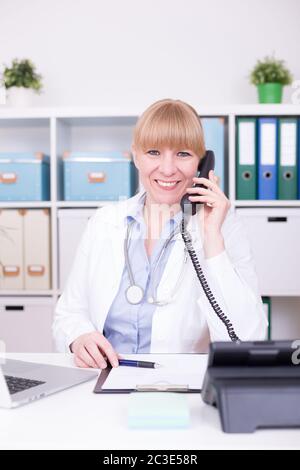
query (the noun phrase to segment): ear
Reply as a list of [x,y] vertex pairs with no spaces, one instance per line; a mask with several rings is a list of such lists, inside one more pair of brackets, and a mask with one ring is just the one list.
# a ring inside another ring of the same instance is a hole
[[137,156],[136,149],[134,145],[131,146],[131,151],[133,158],[134,163],[137,169],[139,169],[137,160]]

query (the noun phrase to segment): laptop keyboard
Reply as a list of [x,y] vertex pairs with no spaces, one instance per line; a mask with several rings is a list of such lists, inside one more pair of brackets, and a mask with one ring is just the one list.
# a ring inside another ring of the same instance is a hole
[[18,377],[10,376],[5,376],[6,383],[7,383],[10,394],[14,394],[25,390],[36,386],[44,384],[45,382],[34,380],[26,379]]

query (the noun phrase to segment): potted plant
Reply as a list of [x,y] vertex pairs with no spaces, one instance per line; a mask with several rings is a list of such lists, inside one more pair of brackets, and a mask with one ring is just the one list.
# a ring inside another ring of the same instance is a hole
[[292,83],[292,76],[289,70],[284,65],[284,61],[280,60],[276,60],[274,56],[270,57],[266,56],[262,61],[258,60],[249,77],[251,83],[257,86],[259,101],[261,103],[281,103],[283,86],[288,85]]
[[14,59],[11,67],[5,66],[2,79],[7,92],[8,104],[18,106],[27,106],[31,104],[33,92],[39,93],[42,88],[42,76],[36,73],[34,64],[30,60],[26,59],[20,60]]

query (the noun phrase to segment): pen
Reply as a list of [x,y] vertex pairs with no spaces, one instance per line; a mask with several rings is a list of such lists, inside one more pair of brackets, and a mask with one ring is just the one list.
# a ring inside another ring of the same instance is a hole
[[159,368],[160,366],[160,364],[153,362],[144,361],[136,360],[123,359],[119,359],[119,365],[122,366],[140,367],[145,368]]

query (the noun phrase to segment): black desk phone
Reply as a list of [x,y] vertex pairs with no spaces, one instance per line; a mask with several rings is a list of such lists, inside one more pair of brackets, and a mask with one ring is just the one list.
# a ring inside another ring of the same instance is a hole
[[[200,203],[191,202],[188,198],[190,194],[186,193],[183,197],[180,202],[183,215],[180,228],[181,228],[181,234],[200,283],[212,307],[216,314],[224,324],[227,330],[229,336],[232,341],[239,341],[239,340],[230,321],[226,316],[217,303],[210,289],[206,280],[194,249],[193,249],[191,237],[186,228],[186,213],[189,212],[190,204],[192,205],[192,210],[191,215],[195,215],[197,211],[197,204],[202,204]],[[215,165],[215,159],[214,152],[207,149],[206,153],[199,163],[197,176],[200,177],[209,178],[209,171],[214,169]],[[202,184],[197,184],[193,186],[206,188],[206,186]]]
[[231,433],[250,433],[259,428],[300,428],[300,409],[299,405],[300,387],[299,342],[291,340],[287,341],[246,341],[238,343],[226,342],[216,342],[210,344],[207,370],[204,378],[201,395],[203,402],[218,408],[223,432]]

